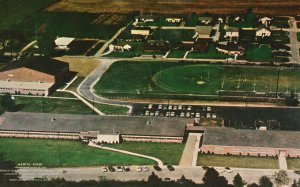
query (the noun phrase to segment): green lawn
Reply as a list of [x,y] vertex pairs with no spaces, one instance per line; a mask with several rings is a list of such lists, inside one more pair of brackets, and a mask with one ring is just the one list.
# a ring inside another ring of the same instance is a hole
[[179,50],[170,50],[172,51],[168,54],[167,58],[183,58],[186,52],[187,51]]
[[193,29],[188,30],[184,29],[173,29],[169,30],[163,29],[156,29],[153,33],[153,39],[158,40],[164,40],[168,41],[172,44],[177,44],[181,42],[182,41],[192,41],[194,40],[193,37],[195,34],[195,30]]
[[298,32],[297,35],[297,40],[300,41],[300,32]]
[[174,165],[178,165],[184,148],[185,144],[170,143],[162,143],[142,142],[124,142],[120,144],[108,145],[107,146],[114,148],[125,150],[150,156],[152,156],[160,159],[165,163],[171,164]]
[[[191,65],[185,62],[137,62],[121,61],[113,64],[100,80],[95,86],[96,93],[106,96],[115,96],[142,97],[150,96],[160,98],[165,94],[174,94],[173,99],[175,94],[208,94],[217,95],[217,91],[221,89],[225,91],[241,91],[250,92],[254,90],[258,92],[270,92],[274,93],[276,89],[278,69],[267,67],[253,67],[231,66],[203,65]],[[279,73],[279,83],[278,92],[285,92],[292,89],[300,90],[300,75],[299,70],[281,70]]]
[[290,42],[289,32],[283,31],[272,31],[272,33],[271,38],[273,42],[279,42],[285,44],[289,44]]
[[0,5],[1,3],[0,10],[1,13],[0,18],[0,33],[8,29],[12,26],[20,22],[27,17],[33,14],[43,8],[57,1],[55,0],[0,0]]
[[272,50],[269,45],[261,45],[259,46],[252,46],[248,48],[247,47],[246,54],[246,60],[251,61],[256,61],[267,62],[272,61],[273,57]]
[[224,59],[228,58],[228,55],[221,53],[217,51],[215,46],[211,45],[210,44],[208,52],[206,53],[192,52],[188,53],[187,58],[196,59]]
[[92,110],[89,107],[82,103],[82,101],[78,100],[55,99],[45,98],[35,98],[15,97],[15,102],[16,106],[15,109],[16,111],[27,112],[35,112],[56,113],[60,113],[79,114],[93,114]]
[[273,169],[278,169],[278,159],[269,157],[259,157],[239,156],[235,156],[215,155],[199,154],[198,156],[197,165],[202,166],[207,166],[224,167],[228,167],[249,168],[254,168]]
[[1,138],[0,145],[0,153],[3,153],[5,157],[18,163],[40,163],[44,166],[49,167],[73,167],[86,166],[109,165],[109,164],[116,165],[134,165],[151,164],[155,164],[155,162],[147,159],[130,156],[123,154],[113,152],[90,147],[77,141],[48,140],[40,139],[23,139]]
[[129,110],[127,107],[123,107],[119,106],[109,105],[97,103],[95,103],[95,107],[101,111],[102,112],[103,112],[108,115],[127,115]]
[[297,169],[298,171],[300,168],[300,159],[298,158],[287,158],[287,161],[288,169],[295,170]]

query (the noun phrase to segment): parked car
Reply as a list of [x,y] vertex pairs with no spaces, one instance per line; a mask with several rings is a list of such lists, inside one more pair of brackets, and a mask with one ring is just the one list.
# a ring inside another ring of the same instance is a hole
[[175,112],[171,112],[171,117],[174,117],[175,116]]
[[123,168],[121,166],[117,166],[117,167],[116,171],[119,172],[123,172]]
[[178,108],[178,110],[182,110],[182,105],[179,105]]
[[170,171],[174,171],[175,169],[172,165],[168,165],[167,167]]
[[141,167],[137,167],[136,170],[137,172],[141,172],[142,170],[142,168]]
[[170,116],[170,112],[167,112],[166,115],[166,117],[169,117]]
[[182,113],[181,111],[180,116],[182,119],[185,115],[185,113],[183,112]]
[[149,168],[146,166],[144,166],[143,169],[145,172],[149,171]]
[[149,104],[148,107],[148,109],[152,109],[153,105],[151,104]]
[[158,105],[158,109],[161,110],[162,109],[162,105]]
[[195,115],[196,118],[200,118],[200,113],[196,113],[196,117]]
[[207,107],[207,111],[211,111],[211,107]]
[[162,171],[162,169],[157,165],[153,166],[153,168],[157,171]]
[[108,168],[106,167],[102,167],[102,171],[104,172],[108,172]]
[[188,110],[190,111],[192,108],[192,106],[188,106],[187,109]]
[[110,172],[115,172],[115,168],[114,167],[110,165],[109,167],[108,165],[108,168]]
[[164,181],[168,181],[172,180],[168,177],[164,178]]
[[173,106],[171,105],[169,105],[168,108],[168,110],[172,110]]
[[174,105],[173,110],[177,110],[177,106],[175,106]]
[[186,117],[190,117],[190,112],[187,112],[186,115]]
[[155,114],[155,116],[159,116],[159,111],[156,111]]
[[150,112],[151,111],[145,111],[145,116],[149,116]]

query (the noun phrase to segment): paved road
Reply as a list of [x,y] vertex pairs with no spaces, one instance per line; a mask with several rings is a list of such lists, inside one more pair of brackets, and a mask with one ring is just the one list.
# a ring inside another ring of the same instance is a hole
[[86,77],[82,83],[81,83],[77,89],[77,92],[86,99],[92,101],[99,103],[107,104],[112,105],[126,106],[127,107],[130,109],[132,109],[132,103],[130,102],[113,100],[107,99],[97,95],[94,92],[93,86],[99,81],[101,77],[104,73],[114,62],[120,60],[118,59],[101,59],[101,63],[100,64],[90,75]]
[[279,169],[282,170],[287,170],[288,169],[287,165],[287,161],[285,156],[285,152],[280,152],[278,159],[279,163]]
[[[164,178],[168,177],[172,180],[177,180],[183,175],[187,178],[192,180],[198,183],[201,183],[205,172],[201,167],[186,167],[174,166],[175,171],[171,172],[166,167],[162,167],[162,171],[158,172],[153,170],[153,168],[149,165],[150,171],[146,172],[138,172],[134,169],[138,166],[130,166],[131,170],[130,172],[103,172],[100,167],[73,168],[49,168],[51,169],[44,168],[23,168],[18,170],[22,180],[32,180],[37,177],[40,178],[47,177],[48,179],[62,177],[70,181],[93,180],[97,180],[101,179],[126,181],[135,180],[147,180],[150,174],[154,171],[160,178]],[[255,169],[235,168],[231,168],[232,173],[224,172],[220,174],[225,176],[230,184],[235,176],[238,172],[246,182],[251,183],[255,182],[258,183],[259,178],[264,175],[270,177],[274,182],[274,173],[280,170],[269,169],[271,170],[263,169]],[[298,180],[299,176],[289,169],[287,172],[290,179],[290,184],[294,179]]]

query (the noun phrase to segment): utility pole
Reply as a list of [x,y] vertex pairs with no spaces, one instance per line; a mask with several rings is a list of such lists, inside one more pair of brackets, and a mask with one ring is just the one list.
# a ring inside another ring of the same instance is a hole
[[280,69],[279,69],[277,73],[277,81],[276,92],[276,96],[278,99],[278,91],[279,81]]

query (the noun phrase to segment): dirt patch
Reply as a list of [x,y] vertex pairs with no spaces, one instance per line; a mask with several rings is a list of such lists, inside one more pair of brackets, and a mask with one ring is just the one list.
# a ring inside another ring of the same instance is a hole
[[224,14],[230,14],[245,13],[247,9],[252,8],[255,13],[281,15],[291,15],[300,14],[300,5],[298,0],[288,0],[284,1],[278,0],[227,0],[223,1],[213,0],[184,0],[186,1],[178,0],[139,0],[67,0],[63,0],[51,6],[46,10],[51,11],[62,11],[79,12],[102,13],[127,13],[138,12],[158,14],[186,14],[195,12],[201,14],[205,13]]
[[56,59],[65,62],[69,63],[70,69],[70,71],[77,72],[78,72],[78,76],[83,77],[85,77],[91,73],[99,64],[100,63],[99,60],[89,58],[81,57],[57,57],[59,58],[54,58]]

